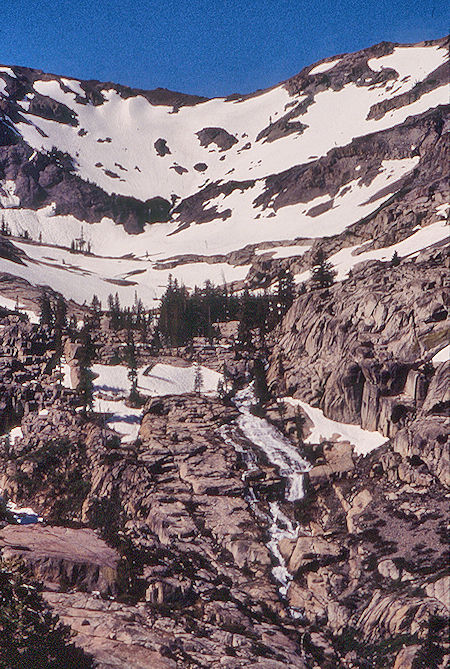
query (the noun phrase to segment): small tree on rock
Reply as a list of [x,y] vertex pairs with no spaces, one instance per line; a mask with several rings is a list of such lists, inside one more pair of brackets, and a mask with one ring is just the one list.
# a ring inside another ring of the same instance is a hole
[[400,259],[398,254],[397,251],[395,251],[391,259],[390,263],[391,267],[394,267],[399,265],[400,263]]
[[195,367],[194,382],[194,391],[199,395],[200,395],[202,387],[203,387],[203,376],[201,367],[199,363],[197,362]]
[[138,385],[138,378],[137,367],[136,350],[132,332],[129,329],[127,337],[127,344],[125,352],[125,358],[128,370],[128,378],[131,384],[129,398],[130,403],[134,405],[138,404],[139,400]]
[[323,288],[330,287],[334,282],[336,273],[331,263],[327,259],[323,250],[319,248],[314,257],[314,265],[312,269],[312,274],[311,281],[316,287]]

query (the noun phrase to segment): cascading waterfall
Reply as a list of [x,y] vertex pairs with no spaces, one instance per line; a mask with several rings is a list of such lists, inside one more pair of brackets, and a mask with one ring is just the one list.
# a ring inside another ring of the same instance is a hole
[[[304,475],[310,466],[288,439],[266,420],[251,414],[250,407],[256,402],[252,384],[235,395],[234,402],[241,414],[237,421],[237,426],[247,440],[265,454],[268,460],[278,468],[280,475],[287,480],[286,502],[294,502],[304,497]],[[292,578],[279,549],[280,541],[285,538],[296,540],[299,532],[299,525],[288,518],[282,511],[278,502],[269,502],[268,514],[263,513],[259,507],[253,488],[249,485],[248,501],[255,515],[267,522],[270,539],[267,545],[276,563],[272,570],[273,576],[278,582],[280,595],[285,598]],[[243,479],[247,478],[249,473],[258,469],[258,460],[255,452],[244,446],[236,431],[228,426],[223,426],[222,433],[224,440],[232,445],[241,455],[247,467],[247,471],[243,475]],[[294,618],[300,615],[295,609],[290,610]]]

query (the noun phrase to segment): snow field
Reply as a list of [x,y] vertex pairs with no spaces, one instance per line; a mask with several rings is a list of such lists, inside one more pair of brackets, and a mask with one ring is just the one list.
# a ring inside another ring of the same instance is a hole
[[[158,363],[149,369],[147,365],[138,369],[138,389],[142,394],[150,396],[157,396],[173,394],[182,394],[194,391],[194,381],[196,365],[192,365],[180,367],[163,363]],[[128,378],[128,370],[126,366],[120,365],[109,366],[98,364],[94,364],[91,370],[98,376],[94,382],[95,391],[120,396],[128,396],[130,389],[130,382]],[[217,385],[222,376],[221,374],[204,366],[200,366],[203,380],[202,393],[216,393]]]
[[[144,199],[157,195],[169,198],[173,192],[182,197],[194,192],[206,181],[225,179],[228,173],[233,179],[262,178],[310,160],[311,156],[322,156],[335,146],[343,146],[356,137],[388,128],[401,123],[409,116],[448,102],[447,86],[441,86],[402,108],[389,112],[381,119],[366,120],[372,104],[410,89],[417,80],[421,80],[445,60],[445,48],[431,47],[397,47],[393,54],[369,61],[370,67],[376,71],[384,67],[394,67],[399,73],[398,80],[366,88],[349,82],[341,91],[326,90],[316,94],[314,102],[298,120],[308,126],[301,135],[296,133],[280,138],[274,143],[256,140],[259,132],[284,115],[288,104],[302,100],[304,95],[290,96],[282,85],[247,99],[236,100],[214,99],[173,112],[171,107],[153,106],[142,96],[124,99],[114,90],[104,90],[105,103],[96,107],[75,102],[75,92],[82,93],[79,81],[66,79],[62,82],[74,92],[65,92],[56,80],[34,82],[35,90],[65,104],[77,114],[80,126],[73,127],[37,117],[23,111],[31,124],[19,123],[17,128],[32,148],[49,150],[54,145],[74,158],[81,176],[96,183],[110,193],[116,192]],[[214,144],[202,148],[196,133],[206,127],[222,127],[239,141],[228,150],[223,152]],[[171,153],[163,157],[157,155],[153,145],[158,138],[166,139]],[[315,65],[311,74],[328,71],[340,60]],[[205,162],[208,166],[206,173],[199,173],[192,167],[198,162]],[[181,175],[169,167],[184,166],[189,171]],[[36,127],[44,131],[49,137],[41,137]],[[116,178],[106,175],[105,170],[113,172]],[[242,150],[249,142],[252,151]],[[87,133],[78,134],[82,127]]]
[[334,421],[325,417],[321,409],[315,408],[300,400],[289,397],[285,397],[282,401],[295,406],[300,406],[314,425],[312,432],[304,439],[305,443],[320,443],[321,441],[335,439],[339,440],[349,441],[357,455],[366,455],[389,440],[379,432],[373,432],[362,429],[360,426]]
[[[336,280],[342,280],[346,278],[350,270],[358,264],[365,261],[374,260],[386,261],[391,260],[395,252],[401,257],[413,257],[422,250],[447,239],[449,235],[449,228],[445,221],[437,221],[431,225],[421,228],[405,239],[391,246],[355,254],[356,251],[362,247],[359,245],[342,249],[328,259],[337,272]],[[311,271],[307,270],[294,276],[297,284],[308,280],[311,276]]]
[[[94,364],[92,370],[97,376],[94,381],[94,408],[97,412],[113,414],[107,421],[108,426],[120,434],[123,443],[130,443],[136,440],[138,435],[142,416],[142,410],[129,407],[125,404],[125,400],[129,395],[131,384],[128,378],[128,368],[122,365],[109,366],[98,364]],[[150,369],[147,365],[138,369],[138,392],[145,396],[157,396],[173,394],[181,394],[193,392],[196,366],[178,367],[168,364],[158,363]],[[223,375],[204,366],[200,366],[202,378],[201,392],[207,394],[216,393],[218,383]]]
[[[170,269],[155,269],[150,259],[110,258],[72,254],[68,250],[21,242],[16,242],[17,246],[26,252],[30,258],[24,266],[0,257],[0,270],[23,278],[35,285],[47,284],[64,295],[65,299],[73,299],[77,302],[90,304],[94,293],[106,306],[108,295],[118,293],[122,306],[130,306],[134,304],[136,292],[147,307],[154,307],[154,300],[159,300],[165,290],[170,275],[180,283],[191,289],[196,285],[202,286],[208,278],[217,285],[245,279],[250,265],[233,266],[226,263],[186,263]],[[123,281],[130,282],[124,285]]]
[[445,47],[433,46],[429,46],[403,47],[395,47],[392,54],[368,60],[368,65],[374,71],[381,71],[382,69],[389,68],[396,70],[399,76],[389,97],[403,93],[413,88],[417,81],[421,81],[446,61],[448,57]]

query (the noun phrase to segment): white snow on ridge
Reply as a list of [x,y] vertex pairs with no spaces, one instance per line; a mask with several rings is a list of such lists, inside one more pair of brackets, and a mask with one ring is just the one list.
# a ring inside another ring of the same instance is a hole
[[417,82],[421,81],[446,61],[448,57],[448,53],[444,47],[440,46],[401,46],[395,48],[392,54],[387,55],[376,58],[369,59],[368,64],[373,71],[380,71],[386,68],[391,68],[397,71],[399,76],[397,81],[393,88],[389,97],[400,94],[412,89]]
[[[356,254],[355,253],[362,245],[358,245],[344,248],[329,257],[329,261],[337,271],[337,280],[342,280],[347,276],[349,271],[359,263],[370,260],[375,260],[386,261],[391,260],[395,252],[401,257],[413,256],[422,250],[447,239],[449,235],[449,228],[445,221],[437,221],[431,225],[421,228],[405,239],[393,245]],[[296,283],[307,281],[311,275],[310,269],[295,276]]]
[[[368,61],[374,69],[395,66],[400,72],[400,79],[409,76],[408,81],[388,82],[376,86],[366,87],[349,83],[340,91],[327,90],[316,94],[314,102],[298,120],[308,126],[301,135],[294,133],[271,142],[255,139],[261,131],[274,123],[286,113],[287,105],[303,100],[303,95],[291,96],[282,85],[244,100],[214,99],[173,112],[172,107],[152,106],[142,95],[124,99],[114,90],[103,91],[106,102],[98,107],[76,103],[75,93],[81,94],[82,89],[76,80],[63,80],[73,92],[65,92],[56,80],[34,82],[34,89],[65,104],[77,114],[80,126],[74,127],[26,114],[34,125],[16,124],[25,139],[36,149],[50,149],[55,144],[60,150],[69,152],[77,162],[80,174],[106,190],[145,199],[157,195],[169,198],[173,192],[182,197],[194,193],[206,180],[262,178],[309,161],[311,156],[322,156],[335,146],[343,146],[356,137],[388,128],[403,122],[407,117],[448,101],[448,87],[442,86],[401,108],[387,113],[379,120],[366,120],[372,104],[412,87],[416,78],[423,78],[443,61],[445,50],[437,47],[398,47],[392,55]],[[225,152],[213,144],[203,148],[196,133],[207,127],[223,128],[237,139],[237,143]],[[153,144],[159,137],[166,140],[171,153],[163,157],[157,155]],[[314,66],[311,73],[328,70],[340,60],[336,60]],[[209,168],[203,174],[192,168],[199,162],[205,162]],[[180,175],[171,167],[184,166],[188,171]],[[41,137],[35,126],[44,131],[49,137]],[[112,171],[116,177],[106,174],[104,170]]]
[[342,58],[338,58],[331,61],[324,62],[319,64],[310,70],[308,74],[311,75],[316,75],[316,74],[328,72],[330,70],[342,60]]
[[0,73],[4,73],[12,77],[16,78],[16,76],[13,70],[9,67],[0,67]]
[[303,401],[285,396],[282,401],[295,406],[300,406],[312,422],[314,426],[312,431],[304,441],[307,443],[320,443],[321,441],[335,439],[348,441],[352,444],[357,455],[365,455],[389,441],[385,436],[378,432],[371,432],[363,429],[357,425],[343,423],[326,418],[320,409],[312,407]]
[[85,92],[82,88],[79,81],[74,79],[62,78],[61,79],[61,80],[65,86],[69,88],[75,93],[79,94],[83,98],[87,97]]
[[[81,175],[97,184],[109,193],[116,192],[144,199],[157,195],[169,198],[173,192],[183,197],[193,192],[208,179],[212,181],[222,178],[230,168],[229,157],[234,156],[233,161],[243,162],[247,173],[253,160],[248,151],[238,152],[249,142],[254,142],[258,133],[280,114],[291,99],[286,89],[281,86],[243,101],[210,100],[191,107],[183,107],[174,115],[172,107],[152,106],[142,95],[124,99],[115,90],[102,91],[106,101],[98,107],[76,103],[74,93],[64,92],[56,80],[35,82],[35,90],[65,104],[77,114],[79,121],[78,128],[31,116],[30,120],[47,134],[43,139],[34,126],[21,123],[18,128],[26,140],[35,148],[49,150],[55,145],[75,158]],[[210,126],[223,128],[238,139],[238,143],[228,151],[221,152],[215,143],[203,148],[196,133]],[[154,144],[159,138],[166,139],[171,153],[163,157],[157,155]],[[205,174],[192,169],[197,162],[206,162],[209,168]],[[189,171],[180,175],[172,167],[178,165]],[[114,172],[115,178],[105,174],[105,169]],[[81,135],[77,134],[81,127],[85,132]]]

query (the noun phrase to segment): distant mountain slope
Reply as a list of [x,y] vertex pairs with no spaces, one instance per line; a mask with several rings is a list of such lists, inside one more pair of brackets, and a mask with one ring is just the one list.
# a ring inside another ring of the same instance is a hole
[[[435,244],[445,237],[446,193],[448,85],[447,39],[412,45],[397,45],[385,42],[356,53],[341,55],[305,68],[296,76],[271,89],[246,96],[207,100],[164,90],[142,91],[110,83],[84,82],[21,67],[0,66],[0,204],[2,216],[14,235],[30,235],[35,243],[11,241],[25,254],[19,267],[11,258],[0,258],[0,271],[22,277],[34,284],[47,284],[82,303],[97,293],[103,299],[116,288],[124,302],[132,302],[136,290],[148,304],[159,296],[170,272],[191,286],[209,278],[219,283],[247,280],[253,285],[270,284],[282,262],[302,278],[310,265],[310,247],[324,239],[330,254],[351,246],[355,254],[363,242],[389,248],[415,231],[417,226],[438,225],[429,239]],[[69,254],[71,243],[81,235],[95,257]],[[110,259],[132,253],[133,259],[114,261]]]

